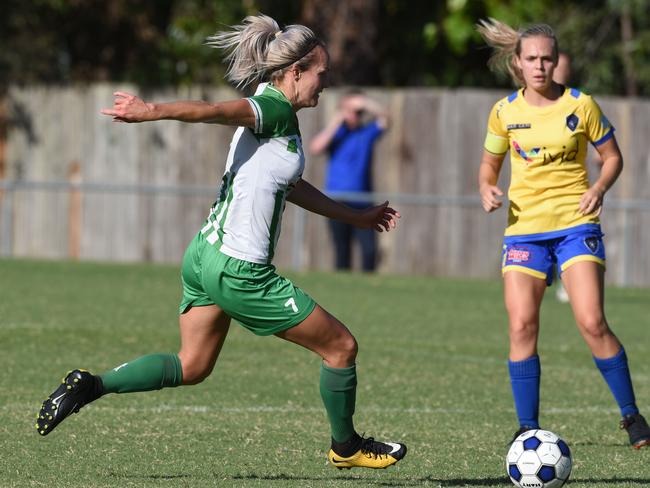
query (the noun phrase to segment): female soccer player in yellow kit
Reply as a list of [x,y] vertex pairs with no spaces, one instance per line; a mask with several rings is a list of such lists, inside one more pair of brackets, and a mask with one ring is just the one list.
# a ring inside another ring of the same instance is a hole
[[[604,283],[605,253],[599,221],[604,196],[622,170],[622,158],[614,136],[614,129],[591,97],[573,88],[568,88],[552,80],[558,57],[558,45],[553,29],[541,23],[519,31],[493,19],[480,23],[478,30],[495,52],[490,61],[491,67],[504,68],[521,88],[495,104],[489,117],[484,150],[479,172],[479,187],[484,210],[491,213],[502,205],[497,181],[506,152],[511,152],[511,182],[508,194],[510,202],[502,256],[505,303],[509,318],[510,351],[509,370],[513,394],[520,427],[515,435],[539,426],[539,391],[541,371],[537,348],[540,306],[546,288],[551,282],[555,265],[568,293],[578,328],[591,351],[595,362],[617,402],[622,416],[621,427],[627,430],[632,445],[636,448],[650,445],[650,428],[637,408],[626,355],[622,345],[609,327],[604,312]],[[584,162],[588,142],[595,146],[603,161],[601,175],[590,187]]]

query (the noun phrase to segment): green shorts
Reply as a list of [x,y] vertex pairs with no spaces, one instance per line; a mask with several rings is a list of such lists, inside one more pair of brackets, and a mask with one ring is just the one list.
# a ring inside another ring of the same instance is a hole
[[316,306],[316,302],[308,295],[289,280],[277,274],[275,266],[268,264],[259,264],[241,260],[225,255],[207,242],[202,234],[198,233],[186,250],[183,258],[181,275],[183,287],[183,294],[179,310],[181,314],[193,306],[217,305],[230,316],[257,335],[271,335],[295,326],[307,318]]

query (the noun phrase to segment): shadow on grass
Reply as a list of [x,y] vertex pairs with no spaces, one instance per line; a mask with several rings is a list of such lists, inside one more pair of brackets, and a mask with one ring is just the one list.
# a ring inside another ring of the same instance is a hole
[[575,446],[598,447],[627,448],[632,449],[629,443],[623,443],[625,442],[617,443],[608,443],[589,441],[580,441],[571,443],[571,447]]
[[[443,479],[432,476],[405,478],[396,478],[370,479],[360,476],[349,475],[332,477],[304,476],[298,476],[282,474],[275,475],[235,475],[230,478],[235,480],[286,481],[325,481],[340,480],[362,482],[368,486],[405,487],[420,486],[424,483],[434,483],[441,488],[462,486],[471,487],[482,487],[511,486],[510,481],[505,477],[478,478],[474,479],[468,478]],[[570,478],[570,482],[577,483],[583,483],[589,486],[604,486],[625,483],[637,484],[644,487],[650,485],[650,478],[615,477],[610,479],[580,478]]]
[[615,484],[624,483],[632,483],[637,484],[640,486],[650,486],[650,478],[615,477],[610,479],[579,478],[569,477],[569,483],[583,483],[589,486],[595,486]]
[[280,482],[293,481],[297,482],[304,481],[332,481],[337,480],[361,482],[366,486],[404,487],[419,486],[426,482],[435,483],[441,487],[451,487],[464,486],[481,487],[508,486],[509,482],[506,477],[475,479],[440,479],[432,476],[420,477],[369,479],[361,475],[357,476],[350,475],[338,476],[325,476],[321,477],[313,476],[296,476],[283,474],[273,475],[254,475],[235,475],[230,478],[234,480],[247,480],[276,481]]
[[138,479],[159,480],[170,480],[190,478],[195,478],[195,475],[187,473],[174,474],[166,475],[162,474],[142,475],[135,475],[119,473],[110,473],[108,476],[116,478]]
[[[365,486],[405,487],[420,486],[424,483],[435,483],[441,488],[462,486],[471,487],[483,487],[510,486],[509,480],[505,477],[479,478],[474,479],[468,478],[443,479],[432,476],[418,477],[396,477],[377,479],[369,479],[361,475],[323,476],[299,476],[287,474],[263,475],[248,474],[246,475],[233,475],[226,478],[239,481],[243,480],[277,482],[303,482],[332,481],[336,480],[358,482],[363,482]],[[610,479],[576,478],[571,477],[570,482],[586,484],[588,486],[604,486],[625,483],[637,484],[641,486],[650,486],[650,478],[616,477]],[[110,476],[121,478],[159,480],[191,479],[194,475],[185,473],[165,475],[161,474],[153,475],[133,475],[112,473]],[[219,479],[224,475],[218,475]]]

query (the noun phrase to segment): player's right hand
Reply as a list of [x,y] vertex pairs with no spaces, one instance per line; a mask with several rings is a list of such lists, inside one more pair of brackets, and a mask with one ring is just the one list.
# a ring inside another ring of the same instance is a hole
[[152,104],[147,104],[140,98],[134,95],[124,92],[118,92],[113,93],[115,98],[113,108],[100,110],[102,114],[112,116],[114,122],[124,122],[131,123],[152,120]]
[[485,185],[480,188],[481,200],[482,206],[485,211],[489,213],[501,207],[503,202],[501,201],[499,197],[503,196],[503,192],[495,185]]

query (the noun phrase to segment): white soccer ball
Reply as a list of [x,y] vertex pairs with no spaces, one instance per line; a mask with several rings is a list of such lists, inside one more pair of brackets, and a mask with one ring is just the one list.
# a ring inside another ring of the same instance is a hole
[[530,430],[517,437],[511,445],[506,457],[506,471],[514,485],[520,488],[561,488],[568,479],[572,466],[571,452],[566,442],[550,431],[540,430]]

